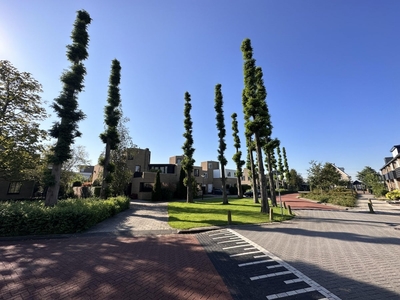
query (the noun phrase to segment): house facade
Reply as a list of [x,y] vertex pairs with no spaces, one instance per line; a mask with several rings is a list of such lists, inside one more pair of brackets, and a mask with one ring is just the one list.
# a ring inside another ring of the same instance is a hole
[[0,180],[0,199],[2,200],[6,200],[11,199],[9,200],[29,199],[35,196],[34,194],[35,192],[36,185],[35,181],[31,180],[19,181],[12,181]]
[[396,145],[392,147],[390,151],[392,155],[391,157],[385,157],[384,160],[385,164],[384,165],[380,170],[384,181],[389,191],[391,191],[395,189],[400,189],[400,145]]

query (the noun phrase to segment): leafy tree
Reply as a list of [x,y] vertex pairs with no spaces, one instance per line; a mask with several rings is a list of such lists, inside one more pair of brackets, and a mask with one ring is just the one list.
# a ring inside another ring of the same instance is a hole
[[124,195],[125,193],[130,194],[130,191],[126,191],[127,187],[131,181],[133,174],[132,170],[128,166],[126,162],[128,152],[135,152],[137,146],[133,144],[132,139],[130,135],[129,130],[126,125],[130,120],[129,118],[123,116],[122,105],[119,106],[120,116],[121,116],[118,123],[117,129],[119,140],[119,142],[114,150],[111,151],[110,156],[110,162],[115,166],[115,170],[112,177],[109,187],[111,194],[116,196],[120,195]]
[[234,140],[234,146],[236,150],[236,151],[232,158],[236,165],[237,188],[238,199],[243,197],[243,193],[241,181],[241,177],[243,176],[243,172],[242,169],[245,163],[245,161],[241,159],[242,153],[240,150],[241,144],[241,142],[238,134],[239,134],[237,118],[237,114],[233,113],[231,116],[232,120],[232,129],[233,133],[232,133]]
[[117,128],[121,116],[119,106],[121,102],[120,97],[120,91],[119,87],[121,66],[118,60],[114,59],[112,63],[111,73],[109,81],[108,100],[107,98],[108,104],[105,108],[105,120],[106,128],[105,132],[100,134],[101,139],[106,146],[103,168],[103,177],[102,186],[100,194],[100,198],[105,199],[109,197],[110,193],[109,185],[112,181],[112,174],[115,170],[115,166],[110,162],[111,154],[111,150],[116,150],[120,141]]
[[286,181],[289,181],[290,180],[291,172],[290,174],[287,158],[286,151],[285,147],[282,148],[284,163],[284,172]]
[[274,155],[274,151],[278,146],[279,148],[279,143],[280,143],[278,139],[274,139],[268,138],[264,140],[263,145],[263,150],[266,156],[265,160],[268,171],[268,176],[269,184],[270,188],[271,200],[273,206],[277,206],[276,195],[274,177],[274,169],[276,169],[276,160]]
[[289,188],[292,192],[294,190],[296,191],[301,190],[303,183],[304,185],[304,180],[302,176],[294,169],[291,169],[288,183],[289,184]]
[[226,191],[225,167],[227,163],[227,159],[225,158],[224,153],[226,149],[225,137],[226,133],[224,120],[223,107],[223,98],[221,90],[221,84],[217,84],[215,87],[215,106],[214,106],[216,113],[216,118],[217,122],[216,124],[218,131],[219,142],[218,157],[221,167],[221,177],[223,196],[223,204],[229,204]]
[[181,199],[185,198],[187,194],[187,189],[185,185],[184,186],[184,182],[186,175],[186,174],[183,168],[181,168],[180,171],[179,181],[178,182],[175,194],[176,198]]
[[282,159],[282,154],[279,146],[276,148],[277,152],[278,159],[277,164],[277,169],[279,173],[278,176],[278,180],[283,181],[284,177],[284,167]]
[[[248,170],[249,174],[249,176],[251,179],[251,184],[253,188],[253,199],[254,203],[259,203],[258,196],[258,187],[257,180],[258,176],[257,169],[254,162],[254,144],[251,133],[247,130],[245,129],[246,144],[247,152],[246,166]],[[245,107],[247,102],[247,98],[246,95],[245,90],[243,90],[242,95],[242,103],[243,107]],[[244,114],[245,125],[247,123],[249,119],[248,115]]]
[[193,148],[193,144],[192,125],[193,125],[190,112],[192,107],[190,94],[187,92],[185,92],[185,96],[184,117],[185,117],[184,124],[185,132],[183,135],[185,139],[184,146],[183,144],[182,148],[184,152],[184,157],[182,161],[182,167],[186,173],[187,177],[185,178],[184,183],[187,188],[187,202],[190,203],[194,202],[193,199],[193,191],[192,176],[193,168],[195,160],[194,161],[193,156],[195,149]]
[[77,16],[71,36],[73,43],[67,46],[67,56],[72,65],[69,70],[64,72],[61,77],[63,85],[63,89],[60,95],[51,106],[61,120],[59,122],[55,122],[50,131],[50,135],[57,140],[56,144],[53,149],[54,153],[49,161],[53,164],[52,171],[53,181],[47,192],[45,203],[46,206],[53,206],[57,203],[60,184],[61,169],[64,162],[71,158],[71,144],[73,144],[75,138],[81,136],[77,124],[80,120],[84,119],[85,115],[78,107],[77,97],[78,93],[82,91],[84,87],[83,83],[86,72],[83,62],[88,56],[87,48],[89,39],[87,28],[91,21],[90,15],[84,10],[77,11]]
[[384,195],[386,191],[386,188],[384,183],[382,182],[380,174],[375,170],[369,166],[366,166],[363,170],[357,173],[357,179],[364,183],[368,189],[372,190],[373,194],[378,197]]
[[160,177],[160,171],[158,170],[156,174],[156,177],[152,192],[152,200],[155,201],[161,201],[162,199],[162,187]]
[[307,170],[308,172],[308,179],[311,189],[316,188],[323,190],[328,190],[335,186],[339,184],[341,180],[341,175],[334,166],[330,163],[326,163],[323,165],[314,161],[310,162],[311,167]]
[[31,172],[40,162],[40,153],[43,149],[42,141],[46,138],[46,131],[39,129],[39,122],[45,119],[47,116],[45,109],[41,106],[41,98],[38,94],[43,91],[40,83],[34,79],[30,73],[24,72],[20,72],[8,61],[4,60],[0,60],[0,178],[9,179],[25,179],[32,178]]

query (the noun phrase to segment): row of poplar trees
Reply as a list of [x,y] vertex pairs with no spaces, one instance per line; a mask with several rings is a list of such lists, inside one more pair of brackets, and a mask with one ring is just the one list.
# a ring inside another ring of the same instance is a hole
[[[284,172],[286,177],[290,176],[287,161],[285,148],[283,148],[284,164],[282,162],[279,139],[272,138],[272,124],[266,100],[267,94],[263,79],[262,67],[256,66],[250,39],[245,39],[241,46],[244,62],[244,88],[242,94],[242,101],[244,117],[245,134],[247,153],[247,167],[251,172],[254,202],[258,203],[258,186],[261,199],[261,212],[268,213],[269,209],[267,186],[269,185],[272,205],[276,206],[275,180],[274,171],[278,168],[281,177]],[[187,175],[185,181],[187,188],[187,202],[193,202],[192,183],[192,175],[194,162],[193,155],[195,150],[193,146],[192,123],[190,112],[192,107],[190,93],[185,93],[184,123],[185,133],[183,134],[185,141],[183,146],[184,156],[182,166]],[[225,167],[227,163],[224,153],[226,149],[225,137],[226,133],[224,122],[223,105],[223,98],[221,90],[221,84],[216,84],[215,89],[215,107],[219,142],[218,157],[221,167],[221,178],[223,190],[223,204],[228,204],[225,180]],[[236,164],[236,170],[238,193],[238,197],[242,197],[241,178],[243,174],[242,169],[245,163],[242,159],[241,145],[238,126],[237,113],[232,113],[231,118],[235,152],[232,159]],[[276,148],[279,157],[278,166],[274,154]],[[264,162],[267,169],[264,168]]]
[[[62,164],[72,157],[72,150],[71,146],[74,142],[75,138],[82,136],[78,129],[78,122],[85,118],[85,114],[78,107],[78,95],[83,89],[84,76],[86,75],[86,69],[83,63],[88,57],[88,49],[89,36],[87,28],[92,19],[89,14],[84,10],[78,11],[71,36],[72,44],[67,46],[67,57],[71,64],[70,68],[62,74],[61,79],[63,86],[60,96],[54,100],[52,107],[61,121],[54,123],[50,131],[50,136],[56,139],[49,161],[52,165],[51,180],[50,185],[46,194],[45,206],[53,206],[57,203],[60,186],[60,180]],[[119,88],[121,67],[119,61],[115,59],[112,62],[110,80],[109,78],[108,104],[105,108],[105,120],[106,130],[99,136],[105,145],[105,156],[101,163],[103,166],[103,179],[100,197],[104,199],[108,197],[110,193],[109,187],[115,167],[110,161],[110,155],[111,151],[116,149],[120,141],[117,127],[122,114],[120,106],[121,102]]]

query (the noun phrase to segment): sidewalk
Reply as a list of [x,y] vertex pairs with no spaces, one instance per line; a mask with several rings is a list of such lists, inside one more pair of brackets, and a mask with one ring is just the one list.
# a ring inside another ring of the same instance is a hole
[[400,213],[400,205],[390,204],[385,200],[383,198],[382,200],[378,199],[373,195],[369,193],[358,192],[358,198],[356,207],[351,209],[352,211],[369,212],[369,209],[368,204],[370,199],[375,213],[387,213],[389,212]]

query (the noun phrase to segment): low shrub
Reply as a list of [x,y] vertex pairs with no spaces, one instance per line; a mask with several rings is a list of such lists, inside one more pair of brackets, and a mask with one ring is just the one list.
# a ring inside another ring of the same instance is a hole
[[357,194],[352,190],[343,188],[339,188],[327,191],[313,191],[302,195],[302,197],[318,201],[322,203],[328,203],[341,206],[350,207],[355,207],[357,199]]
[[400,199],[400,190],[396,190],[398,189],[391,191],[387,193],[386,193],[385,197],[388,199],[392,200],[396,200]]
[[129,199],[124,197],[116,197],[103,200],[93,198],[81,199],[69,199],[60,201],[55,207],[46,207],[43,201],[29,202],[24,201],[16,202],[8,202],[0,203],[0,218],[1,222],[0,231],[0,236],[36,235],[51,234],[64,234],[81,232],[106,219],[116,214],[129,208]]

